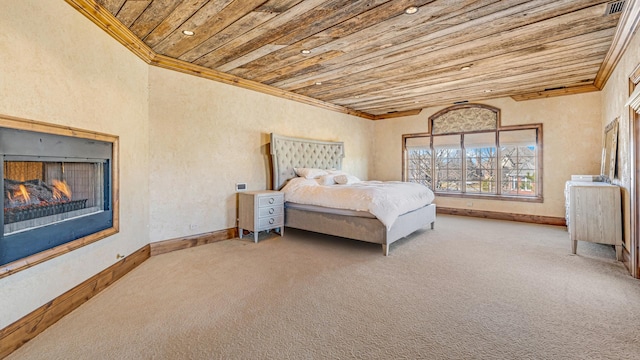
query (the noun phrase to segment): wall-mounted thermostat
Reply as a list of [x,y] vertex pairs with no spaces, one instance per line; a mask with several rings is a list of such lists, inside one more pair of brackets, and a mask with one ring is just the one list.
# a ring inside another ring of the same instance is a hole
[[236,183],[236,191],[245,191],[247,188],[247,184],[245,183]]

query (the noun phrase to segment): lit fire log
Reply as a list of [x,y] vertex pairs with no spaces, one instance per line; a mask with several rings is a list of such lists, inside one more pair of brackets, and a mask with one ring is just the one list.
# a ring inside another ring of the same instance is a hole
[[31,219],[39,217],[53,215],[85,208],[87,199],[72,201],[72,193],[70,188],[66,181],[53,180],[51,186],[38,179],[25,181],[17,181],[9,179],[4,179],[4,191],[5,195],[4,206],[4,218],[5,224]]
[[53,195],[54,199],[58,200],[62,200],[65,196],[67,199],[71,199],[72,195],[71,190],[66,181],[53,180],[52,185],[53,183]]
[[43,203],[58,203],[71,201],[71,189],[65,181],[54,180],[52,187],[39,179],[24,181],[17,181],[9,179],[4,179],[4,188],[5,198],[4,207],[9,208],[28,205],[35,205]]

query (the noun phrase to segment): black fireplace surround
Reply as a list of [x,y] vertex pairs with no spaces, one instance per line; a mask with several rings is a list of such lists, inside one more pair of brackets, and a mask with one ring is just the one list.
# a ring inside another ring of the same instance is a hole
[[105,141],[0,127],[0,153],[3,165],[0,169],[4,200],[3,213],[0,219],[2,232],[0,236],[0,265],[4,265],[29,256],[87,236],[113,226],[112,193],[111,177],[113,160],[113,144]]

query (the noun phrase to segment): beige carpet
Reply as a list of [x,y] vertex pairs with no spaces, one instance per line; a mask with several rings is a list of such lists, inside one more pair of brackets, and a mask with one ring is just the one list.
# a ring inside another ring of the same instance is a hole
[[640,359],[640,282],[631,278],[608,246],[579,242],[578,256],[571,255],[568,235],[565,228],[439,215],[435,230],[425,229],[392,245],[390,257],[382,257],[381,246],[287,229],[283,238],[263,233],[258,245],[247,239],[231,240],[154,257],[12,354],[9,359],[444,359]]

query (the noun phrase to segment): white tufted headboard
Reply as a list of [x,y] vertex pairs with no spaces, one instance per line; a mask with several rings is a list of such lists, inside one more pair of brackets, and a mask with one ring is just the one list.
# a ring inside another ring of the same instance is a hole
[[297,167],[317,168],[326,169],[341,169],[344,152],[344,143],[315,140],[282,136],[277,134],[271,133],[270,152],[272,156],[272,166],[273,186],[275,190],[281,189],[289,179],[294,178],[296,175],[293,169]]

